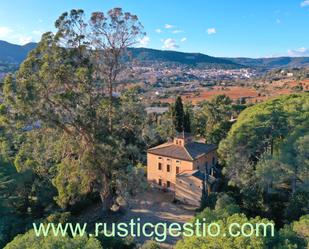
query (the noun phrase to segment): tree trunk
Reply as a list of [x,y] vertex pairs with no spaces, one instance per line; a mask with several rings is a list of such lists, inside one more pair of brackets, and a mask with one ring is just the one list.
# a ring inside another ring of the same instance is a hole
[[108,122],[109,120],[109,131],[112,132],[112,127],[113,129],[112,124],[113,108],[113,102],[112,104],[113,98],[113,91],[112,82],[109,82],[109,111],[108,116],[109,114],[108,120],[109,118]]
[[113,194],[110,187],[110,181],[107,175],[105,173],[103,176],[103,183],[101,187],[100,196],[102,203],[102,209],[103,213],[106,213],[110,211],[112,206],[113,206],[114,202]]
[[295,175],[294,177],[293,175],[291,184],[292,192],[292,197],[296,191],[296,182],[297,180]]
[[103,213],[108,213],[111,209],[114,203],[113,197],[111,193],[108,188],[108,190],[106,191],[104,191],[100,192],[100,195],[102,203],[102,209]]
[[207,189],[208,197],[210,195],[212,191],[211,192],[211,188],[210,184],[207,184]]

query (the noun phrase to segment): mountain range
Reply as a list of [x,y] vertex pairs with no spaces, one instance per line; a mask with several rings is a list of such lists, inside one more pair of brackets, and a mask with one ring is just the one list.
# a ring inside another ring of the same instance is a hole
[[199,67],[210,68],[242,68],[243,66],[236,62],[227,59],[214,57],[210,56],[200,53],[188,53],[175,51],[165,50],[160,50],[145,48],[130,48],[129,53],[134,61],[136,61],[145,64],[161,63],[166,64],[171,64],[175,65],[179,64],[183,65]]
[[19,64],[24,60],[29,52],[36,47],[37,43],[29,43],[23,46],[9,43],[5,41],[0,41],[0,62],[4,63]]
[[[264,70],[279,68],[309,67],[309,57],[285,57],[263,58],[226,58],[214,57],[199,53],[190,53],[143,48],[129,48],[131,58],[141,64],[163,64],[167,66],[172,65],[181,65],[193,67],[212,68],[240,68],[247,67]],[[37,43],[29,43],[22,46],[13,44],[0,40],[0,63],[19,64],[24,60],[29,52],[36,47]]]
[[259,69],[265,69],[286,68],[294,68],[305,67],[309,67],[309,57],[271,57],[269,58],[254,58],[256,59],[248,58],[225,58],[223,59],[229,60],[235,63]]

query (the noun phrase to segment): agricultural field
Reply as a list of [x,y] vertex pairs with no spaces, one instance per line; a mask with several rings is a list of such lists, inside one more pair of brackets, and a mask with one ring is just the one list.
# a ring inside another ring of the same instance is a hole
[[[203,101],[212,99],[214,96],[224,94],[231,98],[232,100],[237,101],[243,99],[248,103],[255,103],[260,102],[273,97],[285,94],[298,93],[301,91],[309,91],[309,80],[306,79],[301,81],[289,80],[281,80],[266,84],[267,83],[261,83],[257,86],[253,87],[249,86],[230,86],[224,87],[222,86],[204,87],[191,92],[186,92],[181,94],[185,101],[193,102],[191,104],[196,104]],[[160,102],[165,103],[170,103],[174,102],[174,97],[170,96],[165,98],[160,98]]]

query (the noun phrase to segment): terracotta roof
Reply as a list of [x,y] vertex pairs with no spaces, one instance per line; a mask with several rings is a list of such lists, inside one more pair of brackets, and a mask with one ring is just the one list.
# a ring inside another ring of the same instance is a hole
[[152,148],[148,150],[148,152],[154,154],[163,156],[170,157],[183,160],[192,161],[201,156],[210,152],[217,148],[216,145],[203,143],[193,142],[186,144],[183,146],[176,145],[172,142],[168,142]]

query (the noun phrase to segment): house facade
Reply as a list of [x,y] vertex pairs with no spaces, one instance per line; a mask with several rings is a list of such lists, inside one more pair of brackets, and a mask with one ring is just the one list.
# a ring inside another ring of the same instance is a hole
[[204,186],[209,193],[211,190],[216,178],[215,177],[217,170],[216,166],[218,161],[217,157],[216,146],[211,144],[207,144],[193,141],[193,138],[189,134],[183,133],[174,138],[173,141],[168,142],[147,150],[147,178],[150,184],[155,187],[169,191],[175,192],[175,198],[181,201],[194,205],[198,205],[199,204]]
[[214,188],[215,183],[217,179],[214,176],[210,175],[207,176],[207,179],[205,179],[205,174],[198,170],[191,171],[186,171],[181,173],[177,175],[176,180],[175,199],[176,199],[184,203],[187,203],[196,206],[200,207],[200,202],[202,198],[203,187],[205,191],[211,192]]

